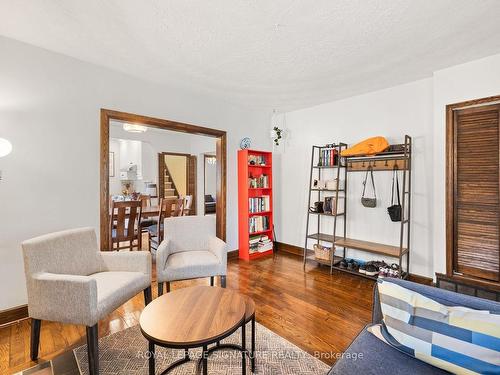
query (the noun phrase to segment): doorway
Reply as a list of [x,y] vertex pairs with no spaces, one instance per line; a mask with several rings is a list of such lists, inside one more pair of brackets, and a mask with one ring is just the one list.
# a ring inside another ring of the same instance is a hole
[[[227,136],[225,131],[172,121],[123,112],[105,109],[101,109],[100,160],[100,240],[101,250],[106,250],[108,247],[109,229],[109,210],[110,188],[110,178],[113,172],[110,167],[114,162],[112,154],[110,151],[110,123],[115,121],[133,125],[134,126],[146,126],[152,128],[209,137],[215,139],[215,156],[217,161],[216,174],[216,235],[224,241],[226,237],[226,159],[227,161],[226,146]],[[188,166],[188,182],[190,171],[195,171],[196,158],[189,158],[188,165],[192,165],[190,170]],[[192,186],[187,185],[187,189],[192,189],[196,190],[196,179],[192,179]],[[158,195],[162,194],[158,185]]]
[[216,176],[217,160],[215,154],[204,154],[204,194],[204,207],[203,205],[205,215],[212,215],[216,214]]
[[182,153],[162,152],[158,154],[159,177],[158,182],[159,198],[176,198],[189,196],[191,199],[188,215],[196,215],[197,177],[197,159],[196,155]]

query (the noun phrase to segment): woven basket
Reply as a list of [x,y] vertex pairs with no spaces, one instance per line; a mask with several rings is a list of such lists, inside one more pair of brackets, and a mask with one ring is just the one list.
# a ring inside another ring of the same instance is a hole
[[314,244],[313,247],[315,254],[315,258],[318,259],[330,261],[330,255],[332,250],[331,248],[316,244]]

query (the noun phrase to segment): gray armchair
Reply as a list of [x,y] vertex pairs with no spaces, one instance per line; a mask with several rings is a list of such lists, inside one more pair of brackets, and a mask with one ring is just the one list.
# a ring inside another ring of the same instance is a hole
[[164,219],[164,239],[158,247],[156,255],[156,261],[158,288],[158,294],[163,295],[163,286],[165,282],[169,293],[171,281],[210,277],[211,285],[214,285],[214,276],[220,276],[222,288],[226,286],[227,261],[227,246],[225,242],[216,237],[215,224],[215,216],[183,216]]
[[29,315],[32,319],[31,334],[31,360],[37,360],[38,354],[41,320],[86,325],[89,365],[89,374],[99,374],[98,347],[98,321],[143,290],[146,304],[151,301],[151,257],[149,252],[99,252],[96,236],[93,228],[83,228],[53,233],[22,242],[28,298]]

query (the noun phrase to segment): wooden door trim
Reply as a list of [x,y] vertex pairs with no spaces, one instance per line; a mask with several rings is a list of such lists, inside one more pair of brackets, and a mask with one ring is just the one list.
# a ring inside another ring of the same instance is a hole
[[456,200],[455,194],[456,178],[456,169],[455,130],[455,120],[454,111],[477,107],[482,107],[500,103],[500,95],[499,95],[450,104],[446,106],[446,181],[446,195],[445,199],[446,203],[445,217],[446,223],[446,277],[453,277],[455,240],[456,236],[455,231],[455,212],[454,203]]
[[217,236],[223,240],[226,239],[226,189],[227,171],[227,135],[226,131],[179,122],[112,110],[106,109],[101,109],[100,112],[100,246],[101,250],[107,250],[108,245],[109,229],[109,128],[111,120],[121,121],[131,123],[136,123],[160,129],[175,131],[191,134],[208,136],[216,138],[217,179],[216,228]]

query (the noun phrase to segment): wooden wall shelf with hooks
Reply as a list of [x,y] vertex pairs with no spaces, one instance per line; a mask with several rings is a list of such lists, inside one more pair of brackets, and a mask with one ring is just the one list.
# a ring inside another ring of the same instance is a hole
[[365,171],[371,166],[374,171],[393,171],[395,167],[400,170],[408,169],[408,159],[404,157],[399,158],[384,158],[386,159],[378,158],[374,160],[367,158],[363,158],[366,160],[351,160],[347,159],[347,170],[350,172]]

